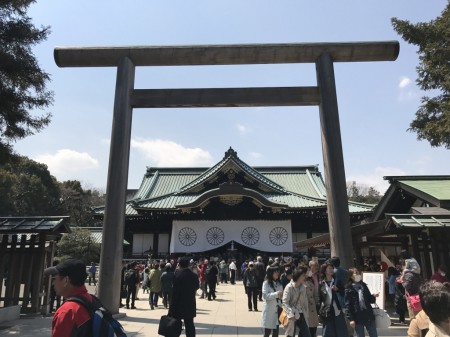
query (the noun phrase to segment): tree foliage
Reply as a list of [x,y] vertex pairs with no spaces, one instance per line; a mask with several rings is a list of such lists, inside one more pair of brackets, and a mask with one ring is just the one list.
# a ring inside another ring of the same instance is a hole
[[421,89],[437,95],[433,96],[426,96],[422,97],[420,106],[416,113],[415,119],[411,122],[409,131],[416,132],[418,139],[427,139],[432,146],[444,146],[450,150],[450,36],[450,2],[449,2],[439,17],[427,23],[423,22],[413,24],[406,20],[401,20],[396,18],[392,18],[392,23],[395,30],[402,36],[404,40],[419,47],[418,53],[420,62],[417,68],[418,77],[416,81]]
[[73,227],[71,233],[65,233],[57,244],[57,254],[58,258],[62,261],[69,258],[77,258],[83,260],[86,264],[90,264],[90,262],[98,262],[100,258],[100,254],[101,248],[100,244],[93,241],[90,230]]
[[33,25],[31,18],[27,16],[27,8],[36,0],[1,0],[0,5],[0,139],[0,162],[6,161],[13,152],[11,143],[40,131],[50,122],[50,113],[37,114],[37,110],[47,108],[53,101],[53,92],[46,90],[46,84],[50,80],[50,76],[40,68],[31,48],[35,45],[45,40],[50,32],[49,27],[42,27],[38,28]]
[[98,225],[98,221],[93,219],[91,211],[92,207],[104,204],[104,194],[95,189],[84,189],[79,181],[74,180],[59,182],[50,173],[46,165],[34,161],[26,157],[13,156],[6,164],[0,165],[0,216],[31,216],[70,215],[72,225],[85,227]]
[[77,226],[94,226],[98,223],[92,218],[92,213],[91,211],[92,207],[104,204],[104,197],[98,190],[92,189],[83,189],[80,182],[76,180],[69,180],[63,182],[59,185],[61,193],[61,202],[64,212],[71,216],[71,222]]
[[354,181],[350,182],[347,182],[347,195],[349,200],[352,201],[364,203],[369,204],[376,204],[380,201],[381,197],[380,192],[375,189],[374,187],[370,187],[363,184],[358,184]]
[[7,216],[61,215],[60,198],[60,193],[57,180],[49,172],[46,165],[34,161],[26,157],[14,157],[7,163],[0,166],[0,215]]

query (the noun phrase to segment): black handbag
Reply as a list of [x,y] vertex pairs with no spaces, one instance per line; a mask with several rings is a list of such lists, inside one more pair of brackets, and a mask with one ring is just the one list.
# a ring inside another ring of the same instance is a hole
[[319,310],[319,318],[320,318],[322,322],[326,321],[330,319],[334,316],[334,309],[333,305],[322,305]]
[[162,315],[160,321],[158,330],[158,334],[167,337],[179,337],[181,333],[182,329],[182,323],[180,319],[172,317],[167,315]]

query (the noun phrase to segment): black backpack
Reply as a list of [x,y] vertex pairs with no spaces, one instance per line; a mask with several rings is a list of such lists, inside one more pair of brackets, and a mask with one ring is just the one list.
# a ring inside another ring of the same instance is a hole
[[74,296],[66,299],[69,301],[76,302],[82,305],[87,309],[89,313],[91,318],[92,330],[92,337],[128,337],[125,333],[121,324],[114,318],[109,310],[105,308],[98,298],[91,294],[92,298],[92,302],[91,302],[82,296]]
[[135,286],[137,283],[137,274],[136,270],[132,269],[128,269],[125,274],[125,283],[129,286]]

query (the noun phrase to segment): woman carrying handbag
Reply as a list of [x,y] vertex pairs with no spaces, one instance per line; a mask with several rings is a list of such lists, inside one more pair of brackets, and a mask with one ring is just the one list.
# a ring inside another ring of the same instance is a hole
[[283,293],[283,288],[279,280],[280,273],[278,267],[268,267],[266,271],[266,276],[262,286],[262,296],[264,301],[263,305],[262,314],[262,326],[264,329],[264,337],[269,337],[271,333],[273,337],[279,337],[279,324],[278,320],[281,309],[281,300]]
[[294,337],[295,333],[295,327],[297,326],[299,330],[299,336],[304,337],[311,337],[308,325],[307,323],[309,319],[308,315],[309,313],[308,304],[308,300],[304,283],[306,276],[306,268],[300,268],[293,271],[292,280],[286,286],[283,293],[282,306],[289,320],[287,326],[285,326],[285,334],[289,337]]
[[344,316],[344,314],[337,298],[335,281],[333,277],[334,267],[331,263],[326,263],[321,266],[321,274],[322,280],[319,287],[319,299],[320,303],[319,316],[323,325],[322,337],[327,337],[331,336],[336,337],[348,337],[348,331]]

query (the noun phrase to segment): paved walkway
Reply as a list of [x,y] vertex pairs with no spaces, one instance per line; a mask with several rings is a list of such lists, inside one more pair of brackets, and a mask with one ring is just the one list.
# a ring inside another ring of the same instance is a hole
[[[195,320],[196,332],[198,336],[231,337],[263,336],[263,330],[260,326],[261,311],[263,302],[259,302],[259,312],[249,312],[247,308],[247,299],[242,284],[238,283],[237,285],[221,284],[217,287],[217,298],[214,302],[202,299],[197,299],[197,316]],[[137,309],[125,309],[120,311],[127,315],[120,320],[129,337],[144,337],[149,336],[154,337],[158,336],[157,332],[159,319],[168,311],[162,308],[162,302],[156,310],[150,310],[148,302],[148,294],[144,294],[140,291],[139,298],[136,302]],[[33,337],[46,337],[51,336],[51,317],[34,317],[32,318],[23,318],[17,321],[3,324],[0,328],[0,337],[8,336]],[[406,336],[407,326],[394,325],[388,329],[378,331],[379,336]],[[285,334],[280,328],[280,335]],[[183,331],[181,337],[185,336]],[[319,328],[319,336],[321,332]]]

